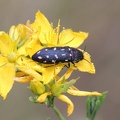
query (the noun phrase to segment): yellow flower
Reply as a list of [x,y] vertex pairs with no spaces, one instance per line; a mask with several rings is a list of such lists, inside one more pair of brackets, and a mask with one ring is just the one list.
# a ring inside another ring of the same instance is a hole
[[[0,95],[5,99],[8,93],[12,87],[14,83],[14,80],[17,80],[16,75],[18,70],[22,71],[27,74],[30,74],[33,72],[32,76],[34,76],[33,77],[37,75],[34,75],[36,72],[36,71],[32,69],[30,69],[30,67],[32,63],[28,62],[31,61],[25,57],[25,47],[24,49],[22,48],[21,50],[21,46],[23,46],[28,38],[29,38],[31,34],[31,30],[27,27],[24,25],[21,24],[16,27],[14,26],[11,27],[9,35],[4,32],[1,31],[0,34]],[[23,80],[29,80],[32,78],[26,74],[26,78],[25,75]],[[37,74],[38,78],[41,78],[41,75],[39,74]],[[35,65],[33,67],[36,65],[37,66],[38,66],[35,62],[31,60]],[[23,75],[21,74],[19,74],[19,77]],[[29,66],[25,67],[27,65],[30,64]]]
[[[54,102],[54,98],[56,97],[60,100],[66,103],[67,103],[68,107],[67,111],[68,115],[71,115],[74,109],[74,105],[70,99],[65,95],[62,93],[66,93],[66,92],[70,94],[70,95],[77,96],[101,96],[101,93],[96,92],[92,92],[82,91],[78,90],[75,86],[72,85],[77,81],[75,79],[71,80],[68,82],[67,80],[70,76],[73,70],[72,69],[68,69],[68,70],[61,78],[59,77],[54,78],[54,79],[47,84],[44,84],[44,86],[46,87],[42,88],[44,87],[39,88],[41,87],[38,87],[38,85],[36,85],[39,91],[40,88],[40,90],[42,89],[43,92],[44,90],[44,93],[40,92],[40,95],[39,93],[37,100],[36,98],[36,102],[42,103],[46,103],[46,102],[50,103],[50,102],[53,103],[54,103]],[[53,102],[51,102],[51,98],[53,101]],[[43,89],[46,88],[46,89],[47,90]],[[33,87],[33,89],[32,92],[34,89]],[[43,84],[41,85],[43,86]]]
[[[27,53],[31,56],[39,50],[46,47],[61,47],[67,46],[75,48],[79,49],[77,48],[84,42],[84,40],[88,37],[88,33],[84,32],[75,32],[70,29],[62,29],[64,30],[60,32],[60,22],[58,22],[58,26],[54,29],[52,24],[50,24],[46,17],[39,11],[36,14],[36,18],[34,22],[30,25],[32,30],[33,30],[33,34],[26,46]],[[75,66],[74,67],[72,63],[70,66],[73,69],[77,69],[84,72],[95,73],[95,69],[93,63],[91,62],[90,55],[86,52],[80,49],[78,50],[82,51],[84,55],[84,59],[75,64]],[[63,66],[65,65],[61,64],[62,67],[65,67]]]
[[[14,83],[14,81],[26,83],[24,82],[30,82],[30,90],[36,95],[35,102],[44,103],[49,105],[52,106],[56,97],[67,104],[68,105],[68,109],[67,111],[68,115],[71,115],[74,109],[74,105],[72,102],[64,93],[67,93],[76,96],[89,96],[93,95],[100,96],[101,94],[102,93],[94,92],[81,91],[72,85],[78,80],[76,79],[75,79],[68,81],[67,80],[75,69],[77,69],[84,72],[95,73],[95,69],[93,64],[91,61],[90,55],[86,52],[78,48],[84,41],[88,36],[88,33],[82,32],[74,32],[70,29],[64,29],[60,33],[60,21],[58,22],[58,26],[54,29],[52,24],[50,24],[45,16],[39,11],[36,14],[36,18],[34,22],[32,24],[28,23],[27,22],[27,26],[21,24],[17,26],[12,26],[9,32],[9,35],[4,32],[0,31],[0,87],[0,95],[5,99],[7,95],[12,87]],[[60,63],[56,65],[47,65],[36,62],[31,59],[32,55],[43,48],[48,47],[64,47],[67,46],[75,48],[79,50],[83,53],[84,59],[79,61],[78,63],[70,63],[70,67],[60,78],[58,75],[66,64]]]

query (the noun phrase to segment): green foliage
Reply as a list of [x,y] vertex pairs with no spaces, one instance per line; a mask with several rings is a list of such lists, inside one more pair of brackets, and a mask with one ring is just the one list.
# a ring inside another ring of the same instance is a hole
[[57,83],[53,85],[51,90],[54,96],[57,96],[61,94],[66,92],[69,88],[71,86],[74,84],[75,84],[76,80],[75,79],[71,80],[68,82],[67,83],[65,79],[63,79],[61,83],[57,84],[59,83]]
[[96,114],[100,108],[106,97],[107,93],[108,92],[105,92],[101,95],[103,96],[93,96],[95,97],[90,96],[87,98],[86,105],[86,116],[87,120],[94,120],[96,115]]

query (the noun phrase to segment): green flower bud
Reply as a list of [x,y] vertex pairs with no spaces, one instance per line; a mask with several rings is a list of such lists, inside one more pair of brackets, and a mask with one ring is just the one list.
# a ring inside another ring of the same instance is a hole
[[30,88],[33,93],[39,95],[40,95],[45,92],[45,87],[39,80],[35,79],[34,79],[32,80],[31,80],[30,84]]

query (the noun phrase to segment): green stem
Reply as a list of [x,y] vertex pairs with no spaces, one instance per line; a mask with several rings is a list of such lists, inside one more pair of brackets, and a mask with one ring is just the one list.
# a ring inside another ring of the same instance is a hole
[[52,106],[54,107],[52,107],[55,113],[56,113],[60,120],[65,120],[65,119],[61,113],[55,105]]
[[94,118],[86,118],[86,120],[94,120]]

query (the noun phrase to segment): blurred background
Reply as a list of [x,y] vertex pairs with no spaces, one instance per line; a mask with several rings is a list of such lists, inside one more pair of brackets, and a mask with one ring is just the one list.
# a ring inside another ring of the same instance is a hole
[[[39,10],[47,17],[49,21],[53,23],[55,27],[56,26],[60,18],[61,22],[61,27],[71,28],[75,31],[82,31],[89,32],[89,36],[81,47],[83,50],[87,45],[86,51],[90,53],[92,57],[92,61],[93,61],[96,67],[96,74],[94,75],[86,73],[83,73],[75,71],[71,78],[76,78],[79,76],[81,77],[79,81],[77,81],[76,85],[80,90],[93,91],[97,91],[101,92],[108,91],[107,97],[103,105],[97,115],[95,120],[120,120],[120,92],[119,94],[120,86],[120,52],[120,1],[118,0],[112,1],[114,0],[18,0],[0,0],[0,31],[8,32],[10,27],[17,24],[21,23],[25,24],[28,19],[32,22],[34,21],[35,13]],[[15,84],[5,101],[4,102],[0,96],[0,120],[46,120],[47,116],[51,117],[54,120],[58,120],[58,119],[51,108],[48,108],[44,105],[31,103],[28,99],[32,94],[27,88],[28,84],[15,83]],[[66,104],[56,99],[56,104],[62,112],[67,120],[85,120],[85,107],[86,97],[75,97],[69,96],[75,105],[75,109],[72,115],[68,118],[66,112],[67,108]]]

